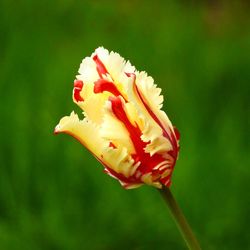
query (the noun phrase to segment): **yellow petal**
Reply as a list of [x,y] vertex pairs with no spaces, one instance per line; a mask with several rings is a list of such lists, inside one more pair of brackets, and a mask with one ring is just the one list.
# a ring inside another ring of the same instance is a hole
[[84,114],[88,120],[90,120],[94,123],[98,124],[99,125],[102,123],[104,115],[104,110],[105,104],[109,96],[107,93],[101,93],[99,94],[94,94],[89,97],[83,102],[82,102],[80,107],[84,110]]
[[80,121],[78,117],[73,111],[70,116],[66,116],[62,118],[58,124],[55,129],[55,133],[65,133],[71,135],[84,145],[89,151],[105,165],[112,169],[117,173],[121,173],[126,177],[133,175],[137,168],[140,164],[139,162],[135,164],[133,159],[128,152],[127,148],[123,147],[120,145],[116,148],[109,147],[109,141],[102,138],[100,134],[99,135],[100,128],[96,125],[86,119]]
[[95,124],[90,121],[87,121],[87,119],[81,120],[79,120],[78,115],[73,112],[69,115],[71,116],[66,116],[61,119],[59,123],[56,127],[55,129],[55,133],[66,133],[71,135],[79,141],[90,151],[97,157],[100,158],[102,154],[105,147],[108,147],[108,143],[104,139],[100,137],[99,132],[99,128]]
[[120,147],[116,148],[110,148],[112,147],[106,148],[108,149],[103,152],[103,157],[104,161],[108,163],[108,166],[112,169],[117,173],[123,174],[126,177],[132,176],[133,175],[140,164],[139,162],[134,165],[134,161],[130,155],[125,147],[118,146]]

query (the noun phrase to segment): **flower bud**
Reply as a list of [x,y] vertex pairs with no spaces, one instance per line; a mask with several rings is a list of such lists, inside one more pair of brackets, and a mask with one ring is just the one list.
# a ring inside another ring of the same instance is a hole
[[79,73],[74,81],[73,96],[73,100],[83,111],[85,118],[81,121],[77,115],[73,112],[68,116],[62,118],[55,129],[55,133],[66,133],[73,136],[93,154],[104,167],[106,173],[115,178],[121,183],[124,188],[135,188],[145,183],[160,188],[164,185],[169,187],[171,183],[171,176],[178,156],[179,148],[179,133],[172,125],[165,112],[161,110],[163,101],[160,88],[155,85],[152,77],[148,76],[146,72],[142,72],[136,71],[135,67],[131,65],[129,61],[125,61],[118,53],[110,52],[100,46],[91,56],[84,58],[80,66]]

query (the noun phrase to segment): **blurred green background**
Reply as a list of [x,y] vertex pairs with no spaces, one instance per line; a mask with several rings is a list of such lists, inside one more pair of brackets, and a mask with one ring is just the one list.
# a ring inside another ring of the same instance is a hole
[[165,97],[164,108],[181,133],[181,150],[173,177],[172,189],[204,249],[250,249],[249,226],[250,219],[249,180],[250,175],[249,144],[249,115],[250,45],[250,6],[248,1],[124,1],[76,1],[72,0],[42,1],[28,1],[0,0],[0,48],[1,52],[0,69],[0,106],[1,110],[0,157],[0,250],[75,249],[111,250],[122,249],[143,250],[160,249],[185,249],[184,243],[157,190],[145,186],[135,190],[124,191],[117,181],[103,174],[102,167],[83,147],[72,138],[65,135],[53,136],[53,131],[60,118],[74,110],[79,113],[79,109],[71,100],[72,84],[82,58],[89,55],[99,46],[118,52],[140,70],[146,70],[163,90]]

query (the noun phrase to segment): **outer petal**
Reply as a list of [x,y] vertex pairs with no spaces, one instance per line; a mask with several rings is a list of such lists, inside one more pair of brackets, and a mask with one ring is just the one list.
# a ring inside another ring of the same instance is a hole
[[56,127],[55,129],[55,133],[65,133],[71,135],[84,145],[89,151],[93,153],[96,157],[101,158],[101,156],[103,152],[103,148],[108,147],[108,142],[101,138],[99,134],[99,129],[95,124],[90,121],[86,119],[82,120],[79,120],[78,115],[73,112],[69,115],[71,116],[66,116],[61,119],[59,123]]
[[[81,143],[107,168],[112,169],[116,173],[121,174],[122,178],[127,181],[126,184],[136,182],[133,178],[133,182],[129,179],[135,172],[139,164],[135,164],[135,162],[128,152],[126,148],[121,146],[114,148],[109,146],[110,142],[102,138],[99,133],[100,130],[99,127],[94,124],[86,119],[80,121],[78,117],[73,111],[69,116],[63,117],[58,124],[55,129],[55,133],[65,133],[70,135],[77,139]],[[138,179],[137,184],[142,183]]]
[[136,82],[137,86],[142,93],[145,99],[149,105],[152,109],[161,109],[163,105],[163,97],[161,94],[161,89],[156,86],[152,77],[147,75],[147,73],[143,71],[144,72],[136,72]]
[[148,143],[144,142],[142,139],[142,133],[136,122],[133,124],[127,110],[125,105],[121,97],[114,97],[109,99],[111,103],[112,111],[117,120],[123,123],[124,127],[126,128],[129,133],[129,137],[132,142],[134,146],[135,150],[134,158],[136,162],[140,162],[138,170],[135,174],[136,178],[144,182],[144,178],[147,182],[147,184],[160,186],[161,185],[159,181],[161,177],[166,174],[169,175],[171,167],[174,161],[173,161],[172,157],[165,153],[161,155],[159,154],[155,154],[151,156],[148,152],[145,152],[145,148]]
[[176,142],[179,138],[176,137],[175,134],[172,123],[171,122],[165,112],[161,110],[161,109],[163,105],[163,97],[161,94],[161,89],[156,86],[152,77],[148,76],[146,72],[137,72],[136,77],[136,84],[138,92],[140,96],[140,98],[144,104],[146,106],[151,110],[155,117],[154,119],[157,120],[158,118],[159,124],[160,122],[162,128],[168,132],[169,134],[173,134],[175,138],[174,138]]
[[139,116],[143,117],[145,122],[145,125],[143,130],[142,131],[142,137],[143,141],[148,142],[150,143],[147,145],[146,152],[148,152],[152,155],[158,152],[160,153],[162,152],[166,152],[172,149],[172,145],[170,142],[169,138],[166,138],[163,134],[163,130],[161,126],[157,123],[146,108],[141,100],[137,90],[137,86],[135,83],[136,77],[133,73],[129,76],[129,80],[127,86],[127,91],[130,102],[133,103],[138,111]]

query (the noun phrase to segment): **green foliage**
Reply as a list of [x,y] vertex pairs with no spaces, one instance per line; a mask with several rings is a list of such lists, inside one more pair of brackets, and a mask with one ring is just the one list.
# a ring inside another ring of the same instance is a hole
[[188,4],[181,1],[75,1],[71,0],[57,1],[18,1],[0,0],[0,45],[1,49],[0,72],[1,129],[0,140],[0,250],[79,249],[108,250],[125,249],[140,250],[163,249],[184,249],[184,244],[157,190],[147,187],[126,191],[119,186],[118,182],[103,174],[101,165],[78,143],[67,135],[53,136],[53,129],[61,117],[70,113],[73,109],[79,113],[79,109],[71,100],[72,84],[81,60],[100,45],[120,53],[140,70],[146,70],[163,90],[165,97],[164,108],[181,133],[181,151],[173,177],[172,189],[204,249],[250,249],[249,232],[249,144],[247,134],[249,127],[249,102],[250,58],[249,5],[243,1],[222,2],[215,4],[198,3]]

